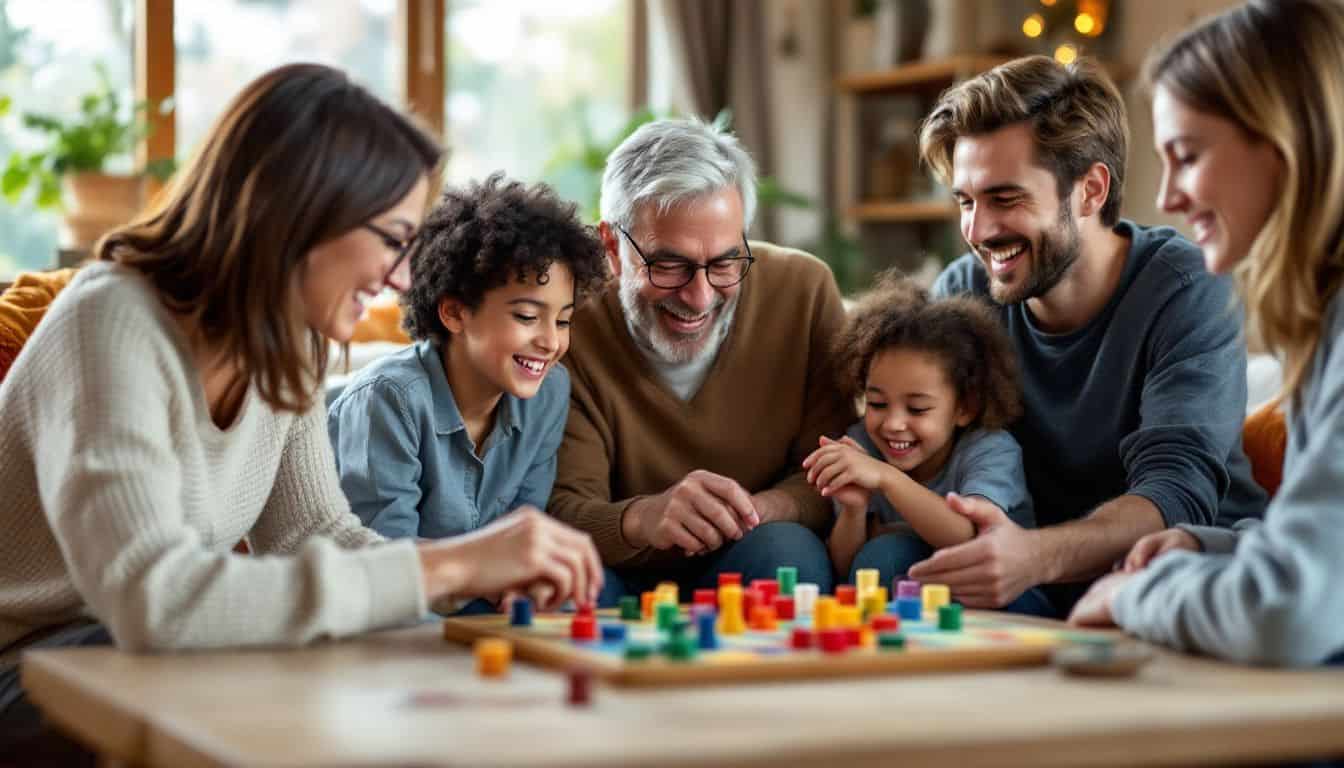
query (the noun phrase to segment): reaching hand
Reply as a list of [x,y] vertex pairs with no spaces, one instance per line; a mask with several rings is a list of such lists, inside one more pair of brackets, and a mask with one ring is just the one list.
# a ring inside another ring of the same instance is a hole
[[926,560],[913,566],[909,572],[911,577],[924,582],[946,584],[957,600],[972,608],[1001,608],[1014,600],[1030,588],[1042,581],[1037,572],[1039,562],[1035,555],[1031,534],[1016,524],[996,505],[983,498],[948,494],[946,499],[951,509],[969,519],[977,531],[976,537],[965,543],[940,549]]
[[1106,627],[1115,625],[1112,609],[1114,598],[1135,574],[1122,572],[1113,572],[1095,582],[1074,607],[1068,619],[1071,624],[1080,625]]
[[[890,465],[871,456],[851,438],[845,437],[837,441],[821,435],[820,447],[813,451],[801,464],[807,471],[807,479],[823,496],[830,497],[839,493],[848,486],[854,486],[867,492],[879,489],[887,473],[896,469]],[[857,498],[850,491],[849,498]]]
[[523,507],[470,534],[418,545],[427,597],[432,602],[444,596],[473,597],[523,591],[533,597],[541,610],[553,610],[565,601],[595,602],[603,581],[601,561],[589,535],[557,521],[532,507]]
[[657,549],[680,548],[688,554],[700,554],[716,550],[729,540],[734,542],[761,523],[760,515],[746,490],[732,479],[703,470],[695,470],[663,494],[638,500],[627,508],[622,524],[627,539],[640,546],[651,546]]
[[1122,571],[1132,573],[1141,570],[1158,557],[1170,551],[1183,549],[1197,552],[1201,550],[1198,540],[1187,531],[1177,528],[1170,528],[1165,530],[1149,534],[1139,539],[1133,546],[1124,561]]

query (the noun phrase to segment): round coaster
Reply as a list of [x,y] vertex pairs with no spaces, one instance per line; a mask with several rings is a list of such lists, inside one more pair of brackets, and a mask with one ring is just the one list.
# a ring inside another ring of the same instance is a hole
[[1093,677],[1128,677],[1134,675],[1155,656],[1151,648],[1140,643],[1125,642],[1108,644],[1082,644],[1066,646],[1053,651],[1051,664],[1068,674]]

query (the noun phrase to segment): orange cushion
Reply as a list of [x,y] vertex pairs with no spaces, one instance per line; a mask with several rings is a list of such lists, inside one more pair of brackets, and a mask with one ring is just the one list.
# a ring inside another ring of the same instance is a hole
[[1286,451],[1287,436],[1286,421],[1283,411],[1279,407],[1276,399],[1258,409],[1248,416],[1243,427],[1243,447],[1250,461],[1254,479],[1272,497],[1282,482],[1284,456]]
[[380,301],[370,305],[365,314],[356,325],[351,341],[356,342],[383,341],[403,343],[410,343],[410,338],[401,327],[402,313],[400,305],[394,301]]
[[0,295],[0,381],[4,378],[24,344],[32,333],[56,296],[70,282],[78,268],[68,268],[46,272],[23,273],[18,276],[13,284]]

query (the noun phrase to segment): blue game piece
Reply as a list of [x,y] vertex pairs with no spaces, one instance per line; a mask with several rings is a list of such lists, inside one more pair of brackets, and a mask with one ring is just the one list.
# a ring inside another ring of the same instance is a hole
[[627,634],[627,628],[624,624],[608,623],[601,624],[601,631],[602,641],[608,643],[621,643],[625,641]]
[[922,620],[922,598],[906,597],[896,599],[899,616],[902,620],[917,621]]
[[514,626],[531,626],[533,614],[531,600],[525,597],[518,597],[513,600],[511,608],[511,618],[510,623]]
[[707,611],[698,614],[697,618],[698,626],[698,645],[701,650],[712,650],[718,648],[716,629],[716,612]]

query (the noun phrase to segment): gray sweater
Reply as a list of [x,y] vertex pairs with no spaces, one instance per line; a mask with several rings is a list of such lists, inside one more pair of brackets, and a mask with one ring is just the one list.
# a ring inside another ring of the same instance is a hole
[[[1208,553],[1172,552],[1157,559],[1119,592],[1112,610],[1118,625],[1144,638],[1183,649],[1201,651],[1239,661],[1301,666],[1319,663],[1344,650],[1344,496],[1344,296],[1334,298],[1323,324],[1322,338],[1298,398],[1290,407],[1283,481],[1260,524],[1242,523],[1237,538],[1200,536]],[[1233,553],[1216,553],[1230,543],[1236,547]]]
[[[0,484],[4,524],[0,546],[0,664],[11,663],[29,635],[87,616],[104,623],[120,648],[137,651],[303,643],[317,638],[342,636],[416,620],[426,609],[416,549],[410,541],[386,543],[351,514],[339,487],[320,403],[302,415],[273,410],[250,388],[233,425],[221,431],[211,419],[195,364],[182,334],[142,277],[128,268],[103,263],[87,266],[57,298],[0,387]],[[238,556],[229,550],[245,534],[260,556]]]

